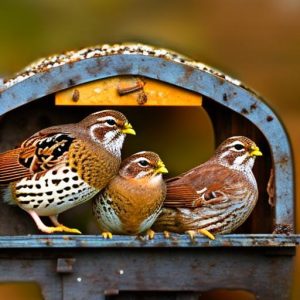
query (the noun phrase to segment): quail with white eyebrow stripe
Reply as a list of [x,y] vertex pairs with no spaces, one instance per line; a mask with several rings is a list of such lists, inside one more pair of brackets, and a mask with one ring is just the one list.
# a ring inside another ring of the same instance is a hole
[[111,180],[107,187],[94,198],[93,203],[93,211],[102,234],[103,238],[112,238],[112,234],[123,234],[134,235],[144,233],[151,239],[154,237],[154,232],[150,228],[160,212],[166,192],[166,187],[162,175],[168,172],[164,164],[156,153],[147,151],[143,151],[135,154],[129,157],[122,162],[118,175]]
[[[22,143],[20,147],[0,154],[0,185],[3,189],[5,202],[17,205],[29,213],[40,230],[46,233],[60,232],[81,233],[76,229],[69,228],[59,223],[57,219],[58,214],[91,199],[97,193],[117,174],[121,161],[121,150],[126,134],[135,134],[135,132],[123,114],[117,111],[105,110],[90,115],[78,123],[51,127],[38,132]],[[39,216],[48,216],[55,227],[46,226]]]
[[260,156],[263,154],[253,141],[246,137],[242,136],[235,136],[227,139],[217,148],[213,157],[203,164],[179,176],[167,180],[167,194],[162,212],[154,224],[153,229],[158,231],[173,232],[182,233],[186,232],[193,239],[196,233],[201,233],[214,240],[214,233],[222,234],[231,232],[241,225],[251,213],[257,201],[258,195],[257,183],[252,171],[256,156]]

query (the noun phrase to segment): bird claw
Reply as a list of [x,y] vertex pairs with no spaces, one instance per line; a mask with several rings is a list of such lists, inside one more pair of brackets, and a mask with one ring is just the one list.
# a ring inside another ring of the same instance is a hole
[[155,232],[153,230],[149,229],[146,231],[146,237],[151,240],[154,239],[155,235]]
[[197,233],[195,230],[189,230],[185,232],[187,233],[185,234],[189,234],[188,235],[193,242]]
[[165,239],[169,239],[170,237],[170,233],[167,231],[163,231],[163,234]]
[[214,235],[209,232],[208,230],[204,229],[198,229],[198,233],[202,234],[203,235],[208,237],[209,239],[214,240],[215,240],[215,239]]
[[70,228],[63,225],[60,225],[56,227],[56,228],[62,229],[58,232],[65,232],[77,234],[81,234],[81,231],[77,230],[79,229],[74,228]]
[[62,228],[58,227],[52,227],[46,226],[42,228],[39,229],[42,231],[46,233],[50,233],[49,234],[57,232],[63,232]]
[[101,234],[104,239],[112,239],[113,236],[111,232],[102,232]]

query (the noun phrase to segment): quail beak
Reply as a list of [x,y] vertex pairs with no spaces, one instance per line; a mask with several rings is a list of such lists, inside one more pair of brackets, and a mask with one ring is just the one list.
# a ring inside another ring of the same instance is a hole
[[164,164],[160,159],[157,164],[157,167],[155,171],[154,175],[159,174],[164,174],[168,173],[168,171]]
[[261,156],[263,155],[259,148],[260,147],[255,146],[251,146],[250,150],[251,148],[250,156]]
[[127,134],[136,135],[136,133],[131,124],[127,122],[124,124],[122,131],[121,129],[121,131],[122,133]]

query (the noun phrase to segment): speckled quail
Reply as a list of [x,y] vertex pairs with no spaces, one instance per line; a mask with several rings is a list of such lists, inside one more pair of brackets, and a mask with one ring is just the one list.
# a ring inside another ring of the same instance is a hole
[[113,234],[126,234],[133,235],[146,232],[150,239],[154,237],[154,232],[150,228],[160,212],[166,191],[165,183],[162,177],[162,173],[167,173],[167,169],[157,154],[152,152],[145,151],[134,154],[123,161],[118,175],[112,179],[106,188],[93,199],[93,210],[102,234],[104,238],[111,238]]
[[179,176],[172,178],[167,181],[167,194],[162,212],[153,226],[154,230],[181,233],[187,232],[193,239],[197,231],[214,239],[213,233],[228,233],[233,231],[245,221],[252,211],[257,201],[258,195],[257,183],[253,174],[252,169],[256,156],[262,156],[261,152],[254,142],[248,138],[241,136],[228,137],[217,149],[214,156],[206,162]]
[[[60,232],[81,233],[76,229],[68,228],[58,222],[57,215],[90,199],[97,193],[106,186],[109,181],[117,174],[121,161],[121,150],[126,134],[135,134],[135,132],[123,114],[117,111],[105,110],[90,115],[78,123],[51,127],[38,132],[22,143],[20,147],[0,154],[0,184],[4,193],[4,200],[10,204],[15,204],[29,213],[40,230],[46,233]],[[46,226],[39,216],[48,216],[55,227]]]

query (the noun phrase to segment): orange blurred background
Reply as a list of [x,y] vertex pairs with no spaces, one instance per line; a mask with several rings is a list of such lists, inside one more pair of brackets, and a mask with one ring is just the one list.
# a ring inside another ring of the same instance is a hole
[[[8,76],[18,71],[37,58],[75,48],[104,43],[141,42],[171,49],[217,68],[238,79],[259,92],[277,112],[286,126],[294,148],[296,176],[300,171],[300,141],[299,137],[300,119],[300,4],[300,0],[250,0],[246,1],[234,0],[220,1],[214,0],[207,1],[187,0],[144,1],[138,0],[87,0],[83,1],[55,0],[34,1],[30,0],[0,1],[0,34],[1,38],[0,57],[0,76]],[[293,299],[300,299],[300,252],[298,248],[297,255],[297,265],[294,278]],[[11,286],[0,287],[0,299],[6,299],[5,293],[11,294]],[[226,299],[219,292],[204,299]],[[34,287],[30,299],[40,299]],[[300,228],[300,214],[297,218],[297,227]],[[300,199],[300,189],[297,188],[297,198]],[[253,299],[245,294],[244,299]],[[17,295],[15,299],[25,299]],[[240,294],[236,299],[242,299]],[[299,180],[297,176],[297,187]],[[297,206],[299,210],[299,200]]]

